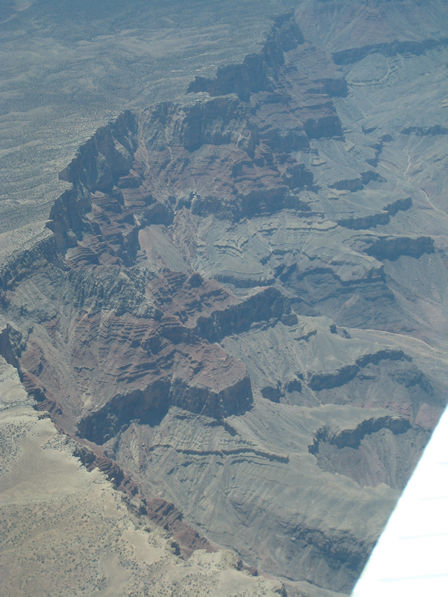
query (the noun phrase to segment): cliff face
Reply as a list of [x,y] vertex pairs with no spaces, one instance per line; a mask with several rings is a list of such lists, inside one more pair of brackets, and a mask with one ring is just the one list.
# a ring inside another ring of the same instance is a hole
[[230,65],[219,68],[215,79],[207,79],[199,76],[190,85],[188,89],[191,92],[205,91],[212,96],[220,96],[235,93],[241,100],[248,100],[252,94],[262,91],[271,91],[275,90],[280,68],[285,64],[284,53],[294,49],[304,42],[303,34],[291,14],[279,17],[275,20],[275,24],[266,41],[260,53],[247,56],[241,64]]
[[[390,166],[390,152],[411,159],[402,123],[382,131],[376,111],[360,117],[362,102],[350,86],[360,71],[342,70],[371,54],[399,56],[403,47],[376,45],[330,53],[309,37],[292,14],[277,20],[259,54],[248,56],[242,64],[221,68],[214,79],[198,78],[191,84],[186,104],[163,103],[136,114],[127,112],[92,137],[60,176],[73,184],[54,204],[48,225],[53,234],[44,246],[19,256],[0,272],[2,311],[10,323],[0,333],[0,353],[16,368],[26,389],[66,433],[95,455],[90,459],[119,472],[118,487],[128,475],[147,502],[161,494],[213,541],[234,547],[251,565],[289,580],[290,594],[319,594],[316,586],[339,592],[349,592],[445,403],[447,386],[443,335],[436,325],[443,310],[447,238],[440,225],[441,208],[422,206],[426,185],[421,173]],[[439,286],[430,286],[431,314],[424,310],[425,281],[439,267]],[[414,52],[417,57],[434,48],[430,45]],[[308,30],[314,16],[302,14]],[[376,83],[387,94],[388,82]]]

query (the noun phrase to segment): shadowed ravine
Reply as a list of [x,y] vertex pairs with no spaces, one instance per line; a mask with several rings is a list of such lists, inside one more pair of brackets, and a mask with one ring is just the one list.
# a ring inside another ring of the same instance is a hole
[[[349,593],[446,403],[448,376],[446,367],[447,211],[439,182],[447,146],[438,127],[446,124],[447,110],[428,115],[407,70],[422,73],[427,62],[440,69],[447,51],[446,38],[425,38],[432,16],[426,14],[419,41],[404,39],[393,3],[374,2],[379,27],[370,27],[362,47],[346,30],[347,14],[360,32],[368,21],[352,2],[303,2],[295,12],[277,18],[262,48],[239,63],[217,68],[216,76],[192,80],[183,102],[165,102],[140,110],[127,110],[83,144],[60,176],[71,185],[52,205],[45,240],[12,257],[0,267],[0,355],[16,370],[26,391],[76,447],[75,454],[89,470],[98,468],[135,504],[139,516],[157,522],[171,533],[185,558],[197,549],[222,546],[234,549],[246,565],[281,580],[286,595],[333,596]],[[371,79],[385,59],[396,78],[378,79],[368,93],[352,82]],[[428,190],[444,216],[428,205],[423,192]],[[404,9],[423,15],[424,9],[401,1]],[[407,111],[395,100],[398,90],[407,97]],[[321,42],[319,27],[328,29]]]

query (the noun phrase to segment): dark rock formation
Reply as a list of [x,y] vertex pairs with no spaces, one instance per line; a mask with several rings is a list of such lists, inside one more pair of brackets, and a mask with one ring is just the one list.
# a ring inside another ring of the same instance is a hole
[[[360,118],[352,134],[348,116],[358,100],[343,69],[333,64],[324,47],[305,39],[293,15],[278,20],[261,50],[235,65],[219,68],[215,78],[196,78],[187,104],[164,102],[135,114],[128,112],[95,133],[60,176],[72,184],[51,209],[48,239],[18,255],[0,270],[2,318],[0,354],[19,371],[26,390],[49,412],[60,429],[80,444],[79,456],[87,467],[99,466],[119,490],[140,499],[137,509],[172,532],[181,552],[211,545],[186,520],[219,544],[233,546],[246,560],[275,575],[331,591],[349,592],[393,505],[445,403],[448,384],[441,336],[433,330],[442,320],[443,275],[433,286],[429,316],[423,307],[427,285],[413,287],[427,257],[444,264],[444,244],[433,240],[442,234],[426,203],[425,219],[415,216],[431,190],[426,179],[414,197],[410,149],[397,148],[397,163],[382,161],[390,145],[405,136],[383,132],[377,115]],[[423,41],[373,44],[334,52],[335,64],[348,68],[373,52],[391,57],[404,51],[416,56],[443,43]],[[381,499],[369,486],[386,483]],[[375,512],[369,525],[358,513]],[[401,257],[404,266],[398,273],[392,266]],[[388,225],[384,235],[369,229]]]
[[353,179],[349,179],[338,181],[330,185],[330,187],[339,190],[347,190],[351,192],[358,191],[362,189],[372,181],[380,182],[384,182],[384,178],[377,173],[369,170],[369,171],[362,172],[360,178]]
[[391,217],[402,211],[408,210],[412,205],[412,199],[410,197],[403,199],[399,199],[385,206],[382,212],[362,217],[357,217],[345,218],[338,221],[338,225],[348,228],[356,230],[372,228],[381,225],[385,225],[389,223]]
[[404,128],[401,132],[402,134],[409,135],[413,134],[417,136],[423,136],[444,135],[448,135],[448,128],[440,125],[432,125],[434,126],[423,128],[425,127],[416,127],[416,126]]
[[334,373],[324,374],[315,374],[311,376],[308,383],[311,389],[317,391],[334,388],[345,384],[356,377],[359,370],[358,366],[354,365],[347,365]]
[[397,214],[400,211],[405,211],[411,208],[412,204],[412,199],[409,197],[403,199],[399,199],[386,206],[384,210],[387,214],[392,216]]
[[[215,79],[207,79],[199,76],[190,84],[188,91],[193,92],[206,91],[212,96],[217,96],[235,93],[242,100],[249,100],[251,94],[262,91],[272,91],[275,86],[275,81],[278,76],[278,70],[284,63],[284,53],[295,48],[305,40],[298,26],[291,17],[293,15],[286,15],[277,19],[273,28],[260,54],[249,55],[244,60],[242,64],[219,67]],[[338,85],[329,80],[324,83],[330,90],[335,90],[337,95],[345,92],[342,84]]]
[[366,229],[372,228],[389,223],[390,217],[388,213],[379,213],[362,217],[352,218],[345,218],[338,221],[338,225],[355,230]]
[[390,260],[394,261],[402,256],[408,256],[418,259],[421,255],[435,253],[434,240],[429,237],[422,237],[414,238],[404,237],[390,238],[384,237],[378,239],[370,244],[365,250],[367,254],[381,260]]
[[422,41],[395,41],[388,43],[373,44],[333,53],[333,59],[336,64],[345,65],[361,60],[371,53],[379,53],[388,56],[394,56],[398,54],[411,54],[420,55],[429,50],[448,44],[448,38],[440,39],[426,39]]
[[21,333],[16,330],[7,324],[5,328],[0,331],[0,355],[5,359],[7,363],[19,369],[19,360],[23,349],[25,348],[26,344],[23,340]]
[[321,442],[327,442],[334,445],[340,449],[345,447],[358,448],[361,442],[366,436],[377,432],[382,429],[389,429],[395,434],[402,434],[409,430],[410,424],[408,420],[388,417],[381,417],[383,418],[365,420],[354,429],[343,430],[337,433],[330,434],[327,428],[320,429],[316,434],[313,443],[309,448],[309,452],[314,455],[319,453]]
[[287,300],[279,291],[274,288],[270,287],[250,297],[245,302],[230,306],[226,310],[214,311],[209,318],[199,317],[196,324],[196,329],[199,334],[211,342],[220,341],[226,336],[243,332],[250,328],[251,324],[262,321],[274,323],[279,320],[281,316],[287,316],[290,312],[290,306]]
[[316,434],[313,442],[308,448],[310,453],[316,456],[318,464],[323,470],[336,472],[350,477],[362,485],[369,486],[385,483],[402,490],[418,461],[419,455],[429,438],[429,432],[417,426],[412,427],[407,419],[387,417],[382,418],[365,420],[354,429],[346,429],[332,432],[327,428],[321,428]]

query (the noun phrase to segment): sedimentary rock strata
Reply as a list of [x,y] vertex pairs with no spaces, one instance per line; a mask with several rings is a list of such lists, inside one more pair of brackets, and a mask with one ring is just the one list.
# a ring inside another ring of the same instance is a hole
[[[278,19],[261,50],[237,64],[219,68],[215,76],[194,79],[183,103],[164,102],[139,112],[128,111],[92,136],[60,175],[72,185],[53,205],[47,225],[51,235],[32,249],[16,256],[0,271],[1,307],[0,353],[17,371],[26,390],[78,447],[76,453],[88,469],[98,468],[126,495],[139,496],[139,515],[157,521],[173,534],[183,555],[212,544],[233,547],[247,564],[283,580],[288,594],[333,595],[348,594],[445,404],[448,385],[443,315],[446,304],[446,214],[439,186],[428,186],[434,171],[420,162],[408,142],[410,126],[429,130],[417,117],[394,123],[395,105],[385,125],[375,102],[366,102],[358,83],[377,73],[377,62],[359,67],[363,60],[419,60],[447,47],[444,41],[390,41],[374,30],[375,43],[352,48],[346,31],[339,40],[330,26],[326,45],[318,40],[315,10],[319,6],[319,24],[328,19],[329,3],[305,3],[298,12]],[[391,101],[395,92],[386,76],[371,84]],[[345,12],[338,2],[337,18],[343,23]],[[416,90],[408,96],[421,108]],[[352,8],[357,27],[361,16]]]

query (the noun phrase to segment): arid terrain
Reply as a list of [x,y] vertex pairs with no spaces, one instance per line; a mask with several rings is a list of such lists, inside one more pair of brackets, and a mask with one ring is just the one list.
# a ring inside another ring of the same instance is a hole
[[[163,53],[149,66],[144,59],[120,79],[123,66],[113,65],[124,91],[117,95],[109,70],[97,78],[89,60],[73,113],[61,94],[58,109],[43,96],[46,113],[56,115],[50,155],[36,150],[47,142],[33,116],[30,97],[21,114],[30,121],[31,160],[20,176],[17,165],[25,153],[15,136],[3,150],[7,176],[2,212],[0,283],[1,433],[0,511],[3,542],[0,571],[9,595],[66,595],[276,595],[334,597],[349,594],[447,402],[447,288],[448,206],[446,198],[448,10],[444,2],[307,0],[275,8],[273,3],[261,3],[263,10],[232,13],[233,3],[222,2],[214,23],[210,4],[186,23],[168,25],[164,54],[161,33],[146,47],[134,29],[113,29],[122,9],[111,8],[107,40],[96,32],[95,44],[125,44],[111,53],[112,62],[131,51]],[[11,45],[21,18],[35,23],[39,1],[3,20]],[[64,112],[73,127],[82,104],[86,104],[84,128],[65,139],[62,125]],[[186,54],[183,35],[202,43],[202,52]],[[232,44],[227,33],[235,19],[241,19],[240,37]],[[96,109],[87,99],[90,79],[99,85]],[[14,131],[12,109],[3,97],[4,123]],[[154,13],[164,24],[169,17],[160,6]],[[73,85],[75,75],[64,73],[64,82]],[[151,83],[154,87],[153,101],[146,101]]]

